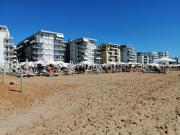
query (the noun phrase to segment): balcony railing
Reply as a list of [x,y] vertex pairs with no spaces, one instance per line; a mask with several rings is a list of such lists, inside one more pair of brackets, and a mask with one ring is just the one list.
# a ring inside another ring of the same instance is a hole
[[33,48],[36,49],[43,49],[42,46],[38,45],[34,45]]
[[54,50],[66,51],[65,50],[65,48],[54,48]]

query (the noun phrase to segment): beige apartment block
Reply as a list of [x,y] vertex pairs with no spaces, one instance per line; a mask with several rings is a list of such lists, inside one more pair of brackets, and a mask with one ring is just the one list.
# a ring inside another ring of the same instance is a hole
[[108,63],[112,62],[116,63],[120,62],[120,49],[119,45],[117,45],[109,43],[104,43],[99,46],[99,47],[101,50],[101,63]]

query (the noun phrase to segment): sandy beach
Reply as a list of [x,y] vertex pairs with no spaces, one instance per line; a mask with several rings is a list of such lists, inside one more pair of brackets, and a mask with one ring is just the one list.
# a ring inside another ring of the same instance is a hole
[[[20,87],[20,78],[6,76],[5,85],[0,82],[0,135],[107,135],[180,135],[180,72],[171,72],[168,74],[159,74],[149,73],[145,74],[139,73],[113,73],[78,75],[61,75],[57,77],[41,77],[25,78],[23,81],[23,93],[17,91]],[[10,87],[9,82],[13,80],[17,82],[17,84]]]

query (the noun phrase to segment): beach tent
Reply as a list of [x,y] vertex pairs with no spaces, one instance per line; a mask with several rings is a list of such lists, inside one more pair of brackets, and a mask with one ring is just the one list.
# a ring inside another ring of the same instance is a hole
[[176,60],[170,58],[164,57],[163,58],[157,59],[156,58],[155,63],[163,63],[176,62]]

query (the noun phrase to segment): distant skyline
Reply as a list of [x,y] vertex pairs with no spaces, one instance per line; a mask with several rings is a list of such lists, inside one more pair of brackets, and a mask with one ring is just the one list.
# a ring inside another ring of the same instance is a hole
[[29,36],[42,29],[62,33],[64,34],[66,40],[82,37],[87,37],[97,39],[98,43],[105,42],[109,42],[117,44],[128,44],[134,47],[138,51],[170,51],[170,55],[180,57],[180,0],[42,0],[1,0],[0,15],[0,25],[7,25],[11,34],[14,38],[14,43],[16,44]]

